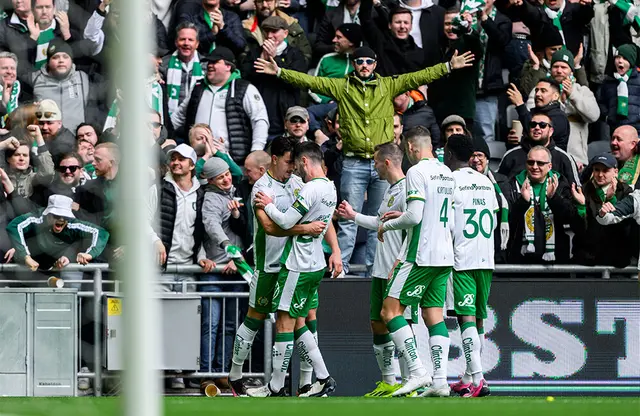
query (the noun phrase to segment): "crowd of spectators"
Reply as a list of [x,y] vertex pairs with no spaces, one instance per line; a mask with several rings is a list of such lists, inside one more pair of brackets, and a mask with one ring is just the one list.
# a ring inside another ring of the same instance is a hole
[[[140,21],[153,27],[155,39],[147,85],[149,148],[155,162],[150,168],[149,212],[159,226],[149,233],[159,265],[201,265],[203,275],[165,275],[165,291],[198,279],[209,283],[189,290],[220,291],[220,280],[239,280],[235,265],[222,248],[227,242],[242,248],[251,261],[253,216],[249,199],[252,186],[271,164],[270,145],[274,138],[287,135],[301,141],[314,141],[323,149],[328,177],[335,182],[341,200],[347,200],[356,211],[374,216],[388,186],[374,170],[374,146],[391,141],[402,143],[403,133],[420,129],[431,137],[435,153],[440,156],[449,135],[471,135],[477,149],[468,164],[491,178],[501,207],[495,228],[497,263],[630,266],[638,253],[638,226],[631,217],[607,226],[597,219],[640,187],[640,77],[638,39],[640,20],[634,2],[578,0],[369,0],[156,0]],[[109,58],[122,42],[118,22],[128,3],[123,0],[4,0],[0,2],[0,260],[37,268],[66,265],[69,259],[112,263],[127,254],[118,234],[116,199],[121,157],[119,124],[122,95],[113,82],[116,73],[128,67]],[[236,327],[225,321],[222,302],[208,299],[203,320],[202,371],[224,371],[230,358],[221,356],[223,342],[228,356],[233,340],[216,338],[226,324],[228,339]],[[375,232],[360,229],[352,222],[335,218],[345,272],[351,263],[372,267],[376,241]],[[76,255],[85,245],[72,239],[43,240],[39,233],[56,233],[57,212],[73,213],[71,224],[89,224],[102,241],[89,257]],[[48,226],[20,227],[24,220]]]

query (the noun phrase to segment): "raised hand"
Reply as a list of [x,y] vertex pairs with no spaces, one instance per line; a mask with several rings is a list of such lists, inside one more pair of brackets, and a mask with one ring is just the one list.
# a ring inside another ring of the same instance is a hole
[[532,63],[533,69],[538,70],[540,66],[540,62],[539,59],[532,49],[531,44],[528,44],[527,46],[529,57],[529,59]]
[[550,175],[547,185],[546,192],[547,197],[549,198],[553,196],[557,190],[559,182],[558,177],[554,175]]
[[460,69],[472,66],[475,58],[472,52],[469,51],[462,54],[463,55],[458,55],[458,51],[455,50],[450,62],[450,66],[451,70]]
[[575,183],[571,184],[571,189],[572,195],[575,201],[580,205],[585,205],[586,200],[581,187],[577,187]]
[[524,101],[522,95],[516,86],[512,83],[511,83],[509,88],[507,90],[507,95],[510,100],[516,107],[524,104]]
[[353,210],[352,206],[346,201],[342,201],[340,205],[338,207],[337,212],[339,216],[345,219],[353,221],[354,220],[357,213]]
[[270,75],[277,75],[279,68],[272,57],[269,61],[259,58],[254,62],[254,67],[258,73],[262,73]]
[[531,200],[531,186],[529,180],[530,179],[526,179],[523,184],[521,188],[521,195],[526,202],[530,202]]
[[574,67],[576,68],[580,67],[581,61],[582,61],[584,52],[583,43],[580,43],[579,49],[577,54],[575,55],[574,60]]
[[605,202],[602,206],[599,212],[599,216],[602,217],[603,217],[607,214],[612,212],[615,211],[615,206],[611,203],[609,202]]
[[59,25],[61,33],[65,41],[71,37],[70,26],[68,15],[66,12],[60,11],[55,12],[55,18]]

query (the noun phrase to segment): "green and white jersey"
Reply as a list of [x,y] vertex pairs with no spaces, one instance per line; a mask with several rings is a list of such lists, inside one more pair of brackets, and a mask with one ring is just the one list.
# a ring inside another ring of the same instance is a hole
[[[390,230],[385,233],[384,238],[384,243],[378,242],[376,246],[376,252],[372,272],[372,277],[376,278],[387,279],[389,273],[399,255],[406,232],[405,230]],[[406,180],[403,178],[388,188],[380,206],[378,212],[378,219],[387,212],[392,211],[397,211],[404,212],[406,209]]]
[[[331,220],[337,203],[337,195],[334,183],[326,178],[316,178],[304,184],[292,206],[302,217],[298,223],[303,224],[318,221],[322,221],[328,224]],[[326,227],[321,235],[314,237],[302,235],[292,236],[288,238],[282,257],[282,262],[288,271],[305,272],[312,272],[324,269],[326,265],[322,244],[323,238],[329,227]]]
[[424,159],[408,170],[406,179],[407,195],[407,205],[413,200],[424,200],[424,207],[421,222],[408,230],[406,250],[401,260],[415,263],[419,266],[453,266],[454,261],[452,235],[453,219],[452,210],[455,181],[449,168],[436,159]]
[[[280,262],[285,245],[287,241],[287,237],[274,237],[267,234],[255,215],[254,216],[254,260],[257,269],[269,273],[276,273],[280,271],[281,267]],[[257,192],[262,192],[270,197],[278,210],[284,213],[294,202],[298,194],[304,185],[300,177],[293,175],[284,183],[277,180],[267,171],[254,185],[252,189],[251,196],[252,206]]]
[[470,168],[463,168],[453,172],[456,187],[454,194],[454,252],[455,256],[454,269],[458,271],[485,269],[494,269],[494,230],[497,223],[496,214],[499,208],[493,185],[488,177]]

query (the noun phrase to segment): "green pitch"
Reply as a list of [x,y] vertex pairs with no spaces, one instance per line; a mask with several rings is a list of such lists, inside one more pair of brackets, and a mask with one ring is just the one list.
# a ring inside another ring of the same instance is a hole
[[[492,397],[477,399],[450,398],[446,399],[392,399],[332,398],[303,399],[293,398],[242,399],[227,397],[209,398],[197,397],[193,398],[169,397],[164,399],[165,416],[202,415],[226,415],[295,416],[382,415],[395,416],[399,410],[406,414],[417,415],[427,411],[431,414],[449,415],[464,414],[477,416],[516,415],[520,416],[535,415],[551,416],[586,415],[600,416],[604,414],[637,416],[640,411],[640,398],[582,397],[558,397],[549,402],[543,397]],[[57,416],[80,415],[84,416],[105,415],[122,415],[121,402],[119,398],[0,398],[0,416]]]

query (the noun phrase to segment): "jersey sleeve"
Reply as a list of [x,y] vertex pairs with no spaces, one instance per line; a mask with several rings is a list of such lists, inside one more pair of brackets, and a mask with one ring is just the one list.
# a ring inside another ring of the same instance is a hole
[[270,218],[280,227],[285,230],[291,229],[302,218],[307,214],[315,199],[315,192],[312,185],[307,185],[302,188],[293,204],[283,213],[278,210],[274,204],[270,204],[265,207],[265,211]]
[[423,177],[421,173],[416,169],[410,169],[407,173],[406,182],[406,199],[407,203],[413,200],[419,200],[424,202],[426,200],[425,187],[425,182]]
[[255,197],[259,191],[260,192],[261,192],[273,199],[274,196],[270,189],[265,185],[263,181],[257,181],[252,188],[250,197],[251,199],[250,203],[253,209],[255,210]]
[[299,212],[302,217],[307,214],[315,199],[315,193],[312,186],[304,186],[300,191],[296,199],[292,205],[292,208]]

